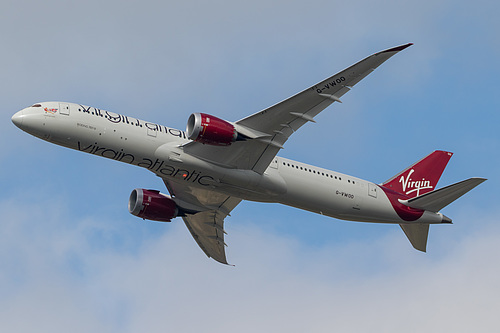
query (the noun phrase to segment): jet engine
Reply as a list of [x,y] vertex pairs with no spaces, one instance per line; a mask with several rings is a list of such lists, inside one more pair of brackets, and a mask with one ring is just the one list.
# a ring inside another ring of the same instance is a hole
[[174,201],[170,196],[163,194],[156,190],[134,189],[131,194],[129,199],[128,208],[130,213],[141,218],[155,221],[166,222],[170,222],[172,218],[176,217],[179,213],[179,209]]
[[227,146],[234,142],[238,139],[238,133],[233,125],[230,123],[214,116],[203,113],[192,113],[189,118],[186,131],[189,139],[205,144],[221,146]]

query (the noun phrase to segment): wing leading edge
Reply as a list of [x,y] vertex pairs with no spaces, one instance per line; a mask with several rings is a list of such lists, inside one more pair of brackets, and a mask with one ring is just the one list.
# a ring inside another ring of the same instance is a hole
[[239,169],[253,170],[261,174],[266,170],[270,163],[291,135],[307,122],[314,122],[314,117],[334,102],[340,102],[340,98],[359,82],[392,56],[413,44],[409,43],[373,54],[340,72],[275,105],[240,120],[234,124],[265,134],[261,138],[244,141],[238,141],[227,147],[209,146],[194,141],[182,147],[186,153],[199,157],[205,160]]

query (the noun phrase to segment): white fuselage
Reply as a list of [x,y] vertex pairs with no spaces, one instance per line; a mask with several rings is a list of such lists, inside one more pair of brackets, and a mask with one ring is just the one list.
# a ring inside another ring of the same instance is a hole
[[[346,175],[276,156],[267,169],[262,175],[250,170],[243,170],[222,167],[184,153],[180,146],[189,142],[184,131],[95,108],[69,103],[51,102],[43,103],[43,107],[33,106],[20,111],[13,117],[13,121],[23,130],[47,141],[73,149],[145,168],[162,178],[176,182],[185,182],[194,187],[206,188],[243,199],[262,202],[276,202],[336,218],[357,221],[395,223],[405,223],[396,212],[387,195],[376,184]],[[443,214],[425,211],[416,223],[442,223]]]

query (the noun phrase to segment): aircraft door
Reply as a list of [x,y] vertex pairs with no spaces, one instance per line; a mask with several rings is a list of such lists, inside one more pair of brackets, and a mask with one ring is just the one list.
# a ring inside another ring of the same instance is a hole
[[356,191],[354,197],[354,202],[353,209],[360,210],[361,210],[363,199],[363,197],[362,192],[364,195],[364,185],[360,182],[356,182]]
[[274,169],[277,169],[278,167],[278,161],[276,157],[270,164],[270,167]]
[[147,127],[147,132],[148,136],[155,137],[157,136],[158,125],[150,123],[145,123],[146,129]]
[[69,104],[65,103],[59,103],[59,111],[61,115],[69,115],[70,113],[70,108]]
[[372,183],[368,183],[368,192],[369,196],[376,198],[377,198],[377,185],[376,185]]

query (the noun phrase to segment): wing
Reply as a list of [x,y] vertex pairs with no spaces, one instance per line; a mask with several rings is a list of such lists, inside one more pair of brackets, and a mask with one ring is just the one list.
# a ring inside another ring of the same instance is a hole
[[291,97],[271,107],[240,120],[235,123],[236,129],[244,134],[249,132],[254,139],[243,141],[238,141],[227,147],[210,146],[201,144],[197,142],[190,142],[183,147],[185,152],[203,159],[228,167],[253,170],[262,174],[290,136],[308,121],[314,122],[314,117],[334,102],[340,102],[340,98],[356,84],[384,62],[400,51],[412,45],[411,43],[376,53],[364,59],[342,71]]
[[226,259],[224,237],[225,233],[224,228],[224,218],[240,203],[241,199],[208,190],[195,188],[182,184],[164,180],[165,184],[173,198],[179,206],[188,210],[201,211],[194,214],[186,214],[183,219],[188,229],[197,243],[207,256],[215,260],[224,264],[228,264]]

